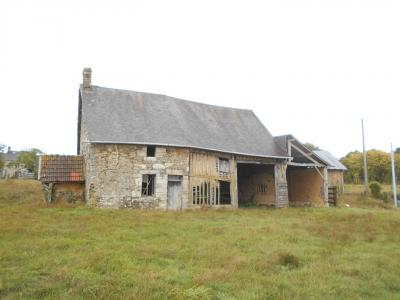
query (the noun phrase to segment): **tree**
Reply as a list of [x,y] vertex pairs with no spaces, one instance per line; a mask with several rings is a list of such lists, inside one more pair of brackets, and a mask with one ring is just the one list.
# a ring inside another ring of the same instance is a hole
[[41,150],[34,148],[31,149],[22,151],[20,151],[16,164],[18,166],[25,167],[28,171],[33,172],[37,176],[39,158],[38,155],[43,153]]
[[400,154],[400,147],[399,147],[395,149],[395,153]]
[[318,150],[320,150],[319,147],[311,143],[307,143],[309,142],[302,144],[308,149],[311,151]]
[[[376,181],[382,183],[391,183],[391,167],[390,154],[386,152],[378,150],[367,150],[368,174],[368,179],[371,181]],[[361,152],[355,151],[346,155],[341,161],[348,169],[344,174],[344,178],[346,182],[350,183],[354,183],[359,184],[363,179],[363,156]]]
[[371,181],[377,181],[381,183],[391,183],[391,163],[390,154],[386,152],[378,150],[367,150],[368,170],[368,176]]
[[355,151],[348,153],[345,157],[341,159],[341,162],[347,167],[347,171],[344,174],[344,179],[346,183],[353,183],[358,184],[361,182],[362,174],[362,153],[358,151]]

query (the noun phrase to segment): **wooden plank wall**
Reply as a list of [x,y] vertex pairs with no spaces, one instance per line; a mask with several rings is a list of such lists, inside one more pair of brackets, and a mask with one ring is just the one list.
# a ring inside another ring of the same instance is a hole
[[[201,151],[191,151],[190,156],[190,163],[189,182],[190,186],[189,190],[191,194],[191,203],[195,206],[220,206],[220,189],[219,182],[220,180],[230,182],[231,188],[231,204],[235,198],[236,184],[235,173],[236,175],[236,165],[234,162],[234,156],[226,154],[213,152]],[[229,159],[230,163],[230,173],[220,173],[218,170],[218,163],[220,158]]]
[[218,162],[218,158],[214,154],[194,152],[190,152],[190,176],[205,177],[210,178],[215,178],[220,177],[217,170]]

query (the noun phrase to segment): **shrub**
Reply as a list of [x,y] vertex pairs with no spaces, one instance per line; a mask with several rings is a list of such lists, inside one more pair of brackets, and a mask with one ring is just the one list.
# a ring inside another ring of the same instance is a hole
[[374,181],[369,184],[369,187],[373,196],[373,197],[377,198],[381,198],[381,194],[382,188],[381,184],[378,182]]
[[292,254],[288,253],[280,253],[278,257],[278,263],[282,266],[283,266],[291,268],[295,268],[299,267],[300,263],[300,261],[298,257]]
[[382,199],[385,203],[389,202],[390,194],[391,193],[383,192],[382,195],[381,199],[382,197]]

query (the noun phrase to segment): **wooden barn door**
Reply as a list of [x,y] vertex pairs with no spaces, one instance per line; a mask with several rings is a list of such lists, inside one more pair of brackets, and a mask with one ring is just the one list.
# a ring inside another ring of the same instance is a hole
[[181,176],[169,175],[168,178],[167,202],[167,209],[170,210],[181,210],[182,208],[182,178]]

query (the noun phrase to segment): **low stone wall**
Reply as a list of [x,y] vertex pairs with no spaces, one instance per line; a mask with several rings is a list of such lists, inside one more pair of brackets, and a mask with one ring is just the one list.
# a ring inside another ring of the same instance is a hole
[[43,190],[45,198],[48,203],[56,203],[63,202],[72,204],[77,203],[85,203],[84,192],[85,188],[84,183],[70,182],[72,183],[43,183]]
[[158,200],[153,197],[134,197],[126,196],[125,198],[124,196],[120,202],[120,208],[137,209],[154,209],[159,206]]

